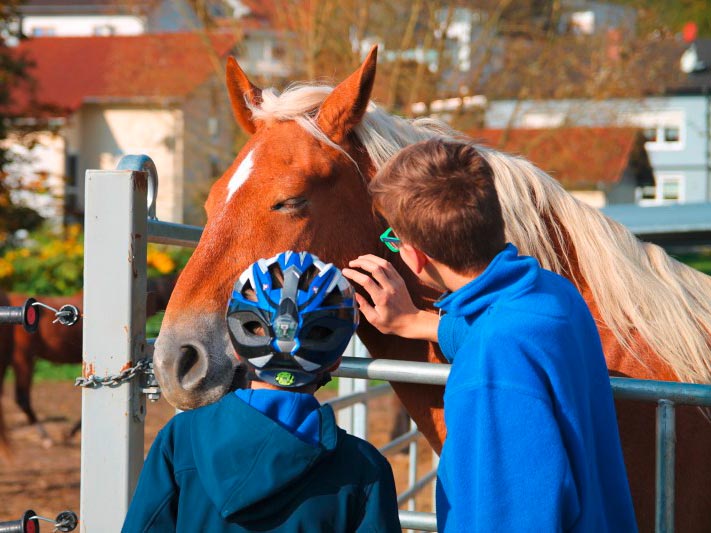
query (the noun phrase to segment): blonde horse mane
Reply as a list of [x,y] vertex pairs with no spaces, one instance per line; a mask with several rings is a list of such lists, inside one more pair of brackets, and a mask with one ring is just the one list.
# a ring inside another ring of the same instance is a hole
[[[536,257],[543,267],[561,274],[575,272],[573,261],[583,279],[573,279],[579,288],[588,285],[603,321],[624,348],[644,364],[641,354],[647,344],[683,381],[711,383],[711,359],[708,355],[711,329],[711,278],[671,258],[658,246],[640,241],[626,228],[568,194],[557,181],[525,159],[481,146],[476,146],[492,167],[506,225],[507,240],[515,244],[521,253]],[[441,122],[431,119],[408,120],[388,114],[371,102],[363,120],[354,131],[378,169],[401,148],[423,140],[440,137],[472,142]],[[319,128],[316,121],[319,106],[332,91],[331,87],[305,84],[292,86],[281,94],[272,89],[263,90],[261,107],[249,106],[255,119],[294,120],[317,139],[343,152]],[[571,247],[556,254],[556,244],[564,245],[569,242]]]

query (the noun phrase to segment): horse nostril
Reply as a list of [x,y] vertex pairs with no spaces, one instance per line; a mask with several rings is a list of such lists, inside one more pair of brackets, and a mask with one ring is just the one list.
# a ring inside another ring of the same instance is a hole
[[202,347],[189,344],[181,346],[177,370],[177,378],[183,389],[193,389],[199,386],[207,374],[208,364],[208,359],[207,354]]

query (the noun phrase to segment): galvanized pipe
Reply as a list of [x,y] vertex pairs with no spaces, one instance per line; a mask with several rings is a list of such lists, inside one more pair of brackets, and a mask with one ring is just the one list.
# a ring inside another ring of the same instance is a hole
[[[438,385],[445,385],[450,369],[450,365],[445,364],[379,359],[360,359],[344,357],[339,369],[335,372],[334,376],[367,379],[376,379],[399,382]],[[676,404],[706,406],[711,406],[711,385],[706,385],[613,377],[610,380],[615,398],[645,401],[657,401],[661,398],[668,399]]]
[[388,443],[379,449],[380,453],[385,456],[391,455],[399,451],[416,439],[421,435],[418,429],[413,429],[406,433],[401,435]]
[[675,420],[675,408],[674,403],[666,399],[658,401],[657,410],[656,443],[656,490],[655,529],[656,533],[672,533],[674,529],[675,475],[675,447],[676,443]]
[[366,390],[327,400],[323,403],[330,405],[334,411],[346,408],[357,403],[363,402],[386,394],[393,391],[392,390],[391,386],[387,383],[371,387]]
[[195,248],[202,234],[203,229],[202,227],[186,225],[161,221],[154,219],[148,219],[148,241],[154,243],[172,245],[190,248]]
[[437,532],[436,518],[434,514],[421,512],[404,511],[402,510],[398,512],[402,529],[411,529],[421,531]]
[[431,482],[435,477],[437,473],[437,469],[433,469],[422,477],[420,480],[407,490],[400,494],[397,499],[398,503],[399,504],[412,498]]
[[[409,445],[408,477],[408,488],[403,494],[413,491],[418,484],[425,479],[418,481],[417,477],[418,455],[419,448],[417,440],[413,440]],[[408,511],[416,511],[416,500],[415,498],[416,492],[412,492],[412,494],[408,500]],[[410,418],[410,427],[411,431],[416,430],[417,428],[415,421]],[[436,473],[436,469],[432,471]],[[425,484],[421,487],[424,488]]]
[[615,399],[624,399],[655,402],[662,398],[678,404],[704,406],[711,406],[711,385],[693,384],[614,377],[610,379]]
[[367,379],[378,379],[390,381],[411,383],[445,385],[449,372],[449,365],[441,364],[381,359],[367,359],[344,357],[340,366],[333,374],[334,376]]

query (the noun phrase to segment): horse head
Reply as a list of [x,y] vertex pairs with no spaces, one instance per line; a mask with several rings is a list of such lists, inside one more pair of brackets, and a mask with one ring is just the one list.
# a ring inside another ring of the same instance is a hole
[[[360,254],[381,250],[378,236],[385,226],[373,213],[367,189],[367,178],[374,170],[370,159],[352,133],[363,117],[368,107],[376,69],[376,49],[373,49],[358,70],[335,88],[311,87],[278,95],[272,90],[262,91],[251,83],[233,58],[228,59],[226,78],[234,115],[240,126],[252,136],[224,174],[213,185],[205,205],[207,220],[201,240],[175,286],[155,348],[154,363],[156,374],[166,397],[174,406],[187,409],[215,401],[229,389],[246,384],[246,378],[231,348],[224,319],[225,308],[233,282],[249,264],[261,257],[268,257],[285,250],[308,250],[323,259],[341,266]],[[294,115],[289,115],[289,105],[300,110]]]

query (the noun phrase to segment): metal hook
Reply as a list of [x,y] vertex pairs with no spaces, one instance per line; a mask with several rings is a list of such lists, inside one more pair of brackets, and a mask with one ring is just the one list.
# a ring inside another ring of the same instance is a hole
[[42,307],[50,310],[54,313],[56,318],[52,322],[53,324],[58,322],[65,326],[72,326],[80,319],[80,311],[76,306],[69,304],[65,304],[58,310],[44,303],[35,300],[31,305]]
[[156,219],[156,203],[158,191],[158,175],[156,167],[151,158],[144,154],[139,155],[126,155],[122,157],[118,164],[117,169],[122,170],[141,171],[147,173],[147,182],[148,218],[152,219]]

